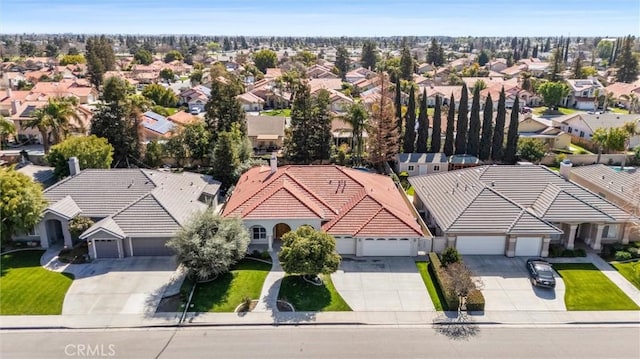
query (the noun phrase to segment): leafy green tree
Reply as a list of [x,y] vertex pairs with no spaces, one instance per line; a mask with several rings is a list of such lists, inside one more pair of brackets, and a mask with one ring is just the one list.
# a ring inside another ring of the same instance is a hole
[[46,200],[42,193],[42,187],[27,176],[18,172],[12,167],[0,167],[0,213],[2,213],[2,219],[0,222],[0,233],[2,244],[8,243],[15,234],[29,232],[40,220],[42,211],[46,208]]
[[95,36],[88,39],[87,38],[86,47],[87,71],[93,84],[98,87],[102,84],[104,72],[114,70],[116,65],[115,54],[113,50],[112,43],[106,36],[103,35],[99,37]]
[[184,56],[183,55],[180,51],[176,50],[171,50],[165,55],[164,60],[165,63],[169,63],[178,60],[176,61],[180,61],[184,60]]
[[491,154],[492,141],[493,131],[493,104],[492,99],[490,93],[486,98],[483,113],[482,133],[481,133],[479,153],[478,156],[480,160],[485,161],[489,159]]
[[467,89],[466,84],[463,84],[462,87],[461,97],[458,112],[455,141],[455,154],[464,154],[468,152],[466,147],[467,143],[468,121],[468,93]]
[[[66,97],[62,98],[49,98],[48,103],[41,108],[36,110],[33,115],[34,118],[26,123],[26,127],[33,128],[37,128],[40,132],[43,139],[43,145],[45,154],[49,152],[50,145],[53,141],[54,145],[65,139],[74,128],[72,121],[75,120],[79,121],[79,116],[77,112],[78,103],[76,97]],[[50,139],[51,135],[52,141]]]
[[597,56],[601,59],[606,59],[608,60],[611,56],[613,52],[613,50],[614,42],[604,39],[605,40],[600,40],[597,45]]
[[485,51],[483,49],[478,57],[478,62],[479,66],[485,66],[489,61],[489,54]]
[[141,48],[136,52],[134,56],[134,60],[141,64],[146,65],[150,65],[153,61],[153,57],[151,53],[145,49]]
[[549,110],[556,109],[562,100],[564,98],[568,95],[570,91],[569,87],[565,83],[561,82],[544,82],[538,86],[537,91],[543,98],[543,101]]
[[409,99],[407,109],[405,116],[406,127],[405,129],[403,145],[403,152],[408,153],[413,153],[415,150],[416,133],[415,129],[416,121],[415,91],[412,85],[409,94]]
[[429,152],[433,153],[437,153],[441,151],[441,97],[438,95],[436,95],[432,130],[430,147]]
[[466,150],[467,148],[467,153],[473,156],[478,156],[480,148],[480,131],[481,127],[480,114],[480,91],[478,87],[474,87],[471,111],[470,116],[467,143]]
[[8,136],[11,136],[16,134],[16,128],[14,122],[8,119],[5,119],[0,113],[0,149],[3,148],[7,140]]
[[341,259],[340,255],[336,251],[336,243],[334,238],[329,234],[321,231],[317,231],[311,227],[306,225],[300,227],[295,231],[288,232],[282,236],[282,247],[278,257],[283,269],[287,273],[314,277],[320,274],[331,274],[337,270]]
[[634,40],[631,36],[627,36],[624,41],[624,45],[622,46],[622,50],[616,61],[616,66],[618,67],[618,71],[616,73],[616,82],[632,83],[638,79],[638,61],[637,57],[633,54],[632,49],[633,42]]
[[508,164],[515,164],[517,160],[517,149],[519,137],[518,129],[519,121],[519,99],[520,98],[516,97],[511,111],[510,121],[507,136],[507,140],[504,155],[504,161]]
[[400,68],[400,72],[401,78],[407,81],[412,81],[413,77],[414,69],[414,63],[409,47],[405,44],[404,44],[401,51]]
[[170,156],[176,160],[176,166],[180,168],[183,167],[185,159],[190,158],[190,154],[189,149],[184,139],[182,132],[178,132],[166,141],[164,145],[164,149],[166,153]]
[[574,79],[581,79],[583,75],[582,69],[583,69],[581,56],[577,56],[573,64],[572,75]]
[[275,68],[277,65],[277,55],[274,51],[266,49],[256,51],[253,55],[254,64],[261,72],[266,74],[266,68]]
[[497,109],[495,124],[492,141],[491,150],[491,159],[495,162],[502,162],[504,155],[504,136],[506,120],[506,97],[505,92],[503,87],[500,93]]
[[177,232],[176,236],[167,242],[167,246],[175,250],[178,261],[188,269],[189,275],[201,280],[211,279],[221,274],[228,272],[231,267],[245,256],[250,240],[249,234],[239,218],[224,218],[215,213],[213,209],[208,209],[204,211],[194,214],[182,228]]
[[346,75],[349,70],[350,63],[349,54],[347,50],[344,46],[338,46],[336,53],[336,58],[335,65],[342,80],[346,82]]
[[113,146],[114,151],[113,158],[115,162],[115,167],[119,167],[128,166],[130,159],[138,159],[140,156],[141,137],[140,130],[141,124],[137,112],[142,111],[133,109],[133,104],[115,103],[111,103],[97,107],[92,120],[91,133],[99,137],[106,138],[109,143]]
[[428,48],[426,62],[434,66],[438,67],[443,65],[445,60],[444,58],[444,54],[442,46],[437,42],[435,38],[432,38],[430,47]]
[[368,40],[363,43],[363,46],[361,56],[361,65],[363,68],[372,70],[376,69],[377,59],[377,46],[375,42]]
[[176,95],[171,88],[166,88],[161,85],[157,84],[151,84],[146,86],[142,92],[142,95],[155,103],[155,104],[166,107],[174,107],[178,104],[178,99]]
[[175,75],[172,69],[168,68],[165,68],[161,70],[159,74],[160,78],[170,83],[174,81],[175,79]]
[[416,149],[417,153],[426,153],[428,149],[427,146],[429,131],[429,121],[427,113],[427,97],[426,88],[425,88],[421,97],[420,96],[420,101],[418,121],[418,133]]
[[550,81],[555,82],[559,80],[560,78],[560,72],[561,74],[563,68],[562,63],[562,51],[560,47],[557,47],[553,54],[553,65],[552,70],[549,76]]
[[236,97],[241,94],[242,87],[233,79],[226,81],[213,81],[211,88],[211,95],[205,106],[205,122],[208,130],[212,137],[210,142],[213,143],[217,140],[217,134],[221,132],[229,132],[234,124],[238,124],[239,128],[243,135],[246,135],[246,120],[245,113],[240,102]]
[[317,56],[309,51],[304,50],[297,53],[296,54],[296,55],[292,57],[294,60],[299,61],[308,67],[312,66],[315,64],[317,60]]
[[19,47],[19,51],[21,56],[31,57],[35,56],[37,51],[37,47],[33,42],[27,41],[21,41]]
[[517,145],[519,157],[524,160],[531,162],[538,163],[544,156],[546,152],[546,147],[543,141],[539,139],[535,138],[524,138],[519,140]]
[[95,223],[91,218],[82,216],[77,216],[69,221],[69,231],[73,238],[77,239],[80,235],[91,227]]
[[194,86],[201,83],[202,81],[203,75],[203,71],[201,70],[196,70],[191,73],[189,78],[192,85],[193,86]]
[[64,55],[60,61],[60,65],[64,66],[72,64],[74,65],[77,64],[82,64],[86,63],[86,59],[83,55],[79,54],[71,55],[73,54],[67,54],[69,55]]
[[225,189],[235,184],[234,171],[240,166],[240,161],[237,147],[233,140],[233,135],[229,132],[223,132],[218,135],[218,138],[213,151],[213,156],[211,172],[213,177],[222,183],[221,187]]
[[127,97],[135,92],[135,90],[125,79],[118,77],[113,77],[105,78],[104,83],[102,90],[102,100],[108,103],[115,102],[123,102]]
[[162,160],[164,156],[164,146],[155,139],[146,144],[145,157],[145,161],[144,161],[146,165],[152,168],[157,168],[162,165]]
[[100,138],[94,135],[89,136],[74,136],[70,137],[58,144],[54,145],[46,156],[46,160],[51,166],[55,167],[54,173],[59,180],[70,175],[68,161],[72,157],[77,157],[80,165],[80,169],[93,168],[106,169],[110,168],[113,158],[113,148],[105,138]]
[[[298,163],[309,164],[315,160],[321,159],[318,152],[319,141],[318,135],[325,137],[326,133],[319,134],[315,133],[317,126],[313,123],[321,121],[325,122],[329,119],[323,117],[322,119],[317,118],[319,110],[326,111],[321,109],[316,98],[311,95],[309,86],[305,85],[297,91],[292,105],[291,120],[291,126],[285,137],[285,155],[291,162]],[[326,128],[326,124],[322,128]],[[328,144],[324,143],[325,147]]]
[[454,128],[455,124],[455,98],[452,93],[448,107],[447,125],[446,127],[444,148],[443,151],[446,156],[450,156],[454,154],[454,140],[455,132]]

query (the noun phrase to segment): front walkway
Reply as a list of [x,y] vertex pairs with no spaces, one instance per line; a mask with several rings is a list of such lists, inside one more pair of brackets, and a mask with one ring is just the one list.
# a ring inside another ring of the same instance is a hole
[[280,286],[285,274],[279,262],[277,254],[280,248],[274,248],[274,251],[269,252],[273,263],[272,268],[265,279],[259,299],[259,301],[252,312],[277,312],[277,303]]

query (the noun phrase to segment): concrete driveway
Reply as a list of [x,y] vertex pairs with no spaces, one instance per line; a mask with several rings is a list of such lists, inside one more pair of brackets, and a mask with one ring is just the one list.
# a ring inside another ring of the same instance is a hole
[[483,284],[482,292],[485,298],[485,311],[565,311],[566,307],[564,302],[565,288],[563,280],[556,273],[556,289],[551,289],[535,287],[531,284],[525,265],[527,257],[518,257],[510,258],[502,256],[463,256],[463,261]]
[[344,258],[338,271],[332,275],[332,280],[338,292],[354,311],[431,311],[435,310],[421,277],[412,258],[381,257],[379,258]]
[[62,314],[136,314],[153,313],[161,299],[165,286],[169,283],[177,268],[175,257],[131,257],[122,259],[103,259],[94,261],[77,273],[75,278],[65,297]]

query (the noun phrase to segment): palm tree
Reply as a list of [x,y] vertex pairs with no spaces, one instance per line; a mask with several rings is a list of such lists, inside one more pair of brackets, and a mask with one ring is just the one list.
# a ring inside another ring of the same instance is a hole
[[366,129],[368,125],[368,118],[369,114],[364,106],[361,102],[355,102],[347,108],[347,113],[346,118],[342,118],[344,122],[350,124],[352,128],[352,142],[351,146],[352,150],[352,158],[354,158],[354,164],[360,164],[364,150],[363,133]]
[[592,142],[598,146],[598,154],[596,163],[600,163],[600,160],[602,152],[603,147],[606,148],[608,147],[608,143],[609,139],[608,132],[603,128],[598,128],[593,134],[592,138]]
[[626,156],[629,150],[631,138],[639,134],[640,134],[640,130],[638,130],[638,126],[635,121],[629,121],[625,122],[621,128],[625,135],[625,143],[624,148],[625,152],[625,156],[623,156],[621,167],[624,168],[625,164]]
[[[26,127],[33,128],[38,128],[43,138],[43,145],[45,153],[48,153],[51,143],[55,144],[60,142],[67,137],[74,127],[71,121],[76,120],[79,125],[79,130],[84,130],[80,122],[80,118],[77,112],[77,108],[78,102],[76,98],[72,97],[66,97],[62,98],[50,98],[47,104],[34,112],[34,119],[26,123]],[[50,136],[53,138],[51,142]]]
[[640,99],[636,94],[632,93],[628,95],[625,94],[620,96],[622,98],[627,101],[628,101],[628,110],[629,114],[638,113],[640,113]]
[[5,141],[6,141],[8,136],[17,134],[16,133],[16,128],[14,122],[8,119],[5,119],[1,114],[0,116],[0,149],[3,145],[4,147]]

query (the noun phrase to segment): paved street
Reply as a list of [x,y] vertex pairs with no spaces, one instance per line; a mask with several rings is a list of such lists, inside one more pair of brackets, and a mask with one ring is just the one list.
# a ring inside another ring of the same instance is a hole
[[385,257],[383,258],[344,258],[338,271],[332,275],[333,283],[340,294],[354,311],[424,311],[435,310],[424,284],[412,258]]
[[464,262],[471,270],[477,278],[481,280],[483,284],[482,292],[486,301],[485,311],[563,311],[567,309],[564,302],[565,288],[563,279],[556,275],[556,289],[551,289],[535,287],[530,283],[525,265],[526,257],[517,257],[511,258],[500,256],[464,255]]
[[[446,358],[640,358],[640,348],[637,341],[640,331],[638,327],[622,327],[590,328],[569,326],[525,328],[516,327],[468,326],[455,325],[438,329],[427,327],[356,327],[352,326],[336,327],[254,327],[196,328],[175,330],[170,329],[98,331],[60,331],[56,332],[30,331],[2,332],[0,356],[7,358],[53,358],[86,357],[137,358],[293,358],[414,358],[423,357]],[[89,349],[93,355],[87,355]]]
[[63,306],[63,314],[138,314],[154,312],[161,298],[164,287],[168,284],[177,266],[174,257],[130,257],[122,259],[112,259],[99,260],[87,265],[76,277],[66,295]]

